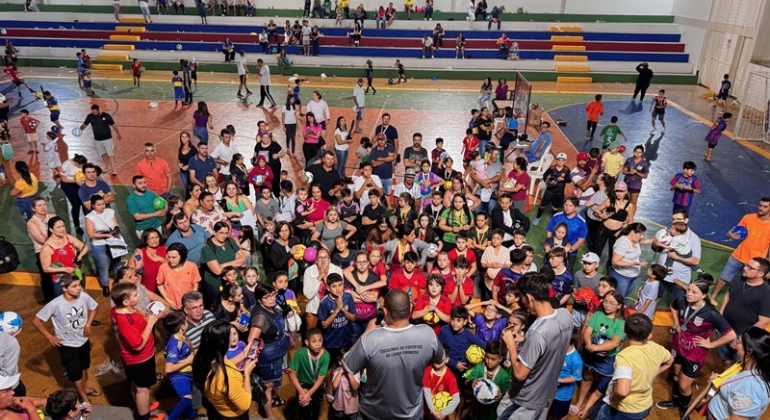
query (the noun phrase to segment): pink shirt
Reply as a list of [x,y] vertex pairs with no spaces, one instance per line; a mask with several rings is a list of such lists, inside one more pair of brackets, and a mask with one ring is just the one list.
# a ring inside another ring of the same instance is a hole
[[513,194],[512,199],[514,201],[526,201],[528,197],[528,192],[530,181],[530,177],[525,170],[520,175],[513,169],[508,176],[511,179],[515,180],[517,185],[523,185],[526,187]]
[[324,219],[326,210],[330,207],[330,203],[325,200],[321,199],[315,203],[315,210],[307,215],[307,220],[314,223],[320,221]]
[[[308,132],[316,136],[320,136],[320,135],[322,131],[322,126],[319,124],[315,124],[317,125],[311,126],[305,125],[303,128],[303,133],[308,133]],[[317,144],[319,141],[317,137],[315,138],[310,137],[304,142],[311,144]]]

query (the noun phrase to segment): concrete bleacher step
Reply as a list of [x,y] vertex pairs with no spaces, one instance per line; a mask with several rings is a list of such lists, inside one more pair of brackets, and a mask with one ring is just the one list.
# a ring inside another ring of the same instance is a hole
[[120,22],[123,23],[146,23],[143,17],[132,17],[124,16],[120,18]]
[[555,71],[560,72],[564,72],[585,73],[590,72],[590,66],[572,65],[555,65]]
[[110,35],[110,40],[121,41],[139,41],[142,39],[138,36],[132,35]]
[[582,36],[577,36],[557,35],[552,35],[550,39],[552,40],[550,41],[563,42],[577,42],[584,41],[584,37]]
[[144,27],[140,26],[116,26],[115,31],[118,32],[127,32],[130,30],[134,32],[140,32],[144,33],[148,30]]
[[105,44],[103,47],[104,50],[126,51],[132,51],[136,50],[134,45],[122,44]]
[[588,61],[588,57],[583,55],[555,55],[554,57],[554,61]]
[[104,53],[102,54],[98,54],[97,56],[97,60],[114,61],[128,61],[130,58],[128,54]]
[[552,51],[586,51],[586,46],[578,45],[553,45],[552,47]]
[[123,69],[123,65],[119,64],[114,64],[96,63],[92,63],[91,68],[93,70],[99,70],[118,71],[122,71]]
[[550,30],[554,32],[582,32],[582,26],[576,25],[550,25]]
[[567,76],[561,76],[557,77],[557,83],[589,83],[587,84],[593,83],[593,81],[592,77],[587,77]]

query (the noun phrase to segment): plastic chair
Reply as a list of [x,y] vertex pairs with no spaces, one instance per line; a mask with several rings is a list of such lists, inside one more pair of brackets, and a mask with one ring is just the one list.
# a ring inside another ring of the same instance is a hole
[[536,163],[537,165],[536,167],[532,166],[529,167],[527,172],[531,179],[529,191],[532,191],[535,187],[535,182],[542,180],[545,172],[551,165],[555,158],[552,154],[547,151],[543,156],[540,161]]
[[544,193],[547,187],[545,181],[540,181],[538,184],[534,194],[532,203],[534,204],[540,197],[541,192]]

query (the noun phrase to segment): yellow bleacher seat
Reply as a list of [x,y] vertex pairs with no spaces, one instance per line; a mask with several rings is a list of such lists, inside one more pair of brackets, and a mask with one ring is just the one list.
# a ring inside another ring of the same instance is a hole
[[592,83],[592,78],[590,77],[584,77],[564,76],[560,76],[558,77],[557,78],[557,82],[560,83]]
[[141,37],[134,35],[110,35],[110,40],[121,41],[140,41]]
[[590,68],[589,66],[571,65],[559,65],[555,66],[555,71],[560,72],[590,72]]
[[553,51],[585,51],[587,47],[580,45],[553,45],[552,48]]
[[555,55],[554,58],[555,61],[588,61],[588,57],[583,55]]
[[90,66],[92,70],[106,70],[121,71],[123,70],[123,66],[119,64],[110,64],[94,63]]
[[105,44],[103,47],[104,50],[108,50],[127,51],[134,51],[136,46],[132,45],[120,44]]

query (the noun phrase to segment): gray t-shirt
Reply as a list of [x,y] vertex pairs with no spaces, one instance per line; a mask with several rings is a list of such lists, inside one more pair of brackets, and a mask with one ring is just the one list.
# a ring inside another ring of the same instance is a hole
[[[418,150],[416,150],[411,146],[404,150],[403,158],[412,160],[419,165],[423,159],[428,159],[428,151],[422,147]],[[408,168],[410,174],[414,174],[420,170],[418,165],[418,167]]]
[[20,352],[20,346],[16,338],[8,334],[0,333],[0,375],[8,377],[19,373],[18,367]]
[[349,224],[343,221],[339,221],[336,229],[331,229],[327,228],[323,222],[316,226],[315,231],[321,233],[319,241],[327,246],[330,251],[335,251],[335,239],[343,234],[344,230],[345,230]]
[[[373,420],[390,420],[394,419],[421,420],[423,416],[423,398],[422,387],[424,370],[430,363],[438,363],[444,359],[444,351],[431,327],[427,325],[411,325],[403,328],[395,329],[385,327],[376,329],[364,334],[348,353],[344,357],[345,367],[351,375],[367,369],[367,385],[363,387],[360,404],[360,411]],[[562,364],[557,365],[557,376]],[[552,380],[555,390],[556,376]]]
[[269,202],[265,203],[260,197],[254,205],[255,213],[260,216],[264,219],[269,216],[272,217],[276,217],[280,210],[278,202],[272,197]]
[[215,320],[214,316],[209,310],[204,310],[204,313],[200,323],[196,325],[187,320],[187,329],[184,335],[189,340],[192,345],[194,350],[197,350],[200,344],[202,332],[206,326]]
[[513,378],[509,393],[513,402],[519,406],[535,410],[547,407],[554,398],[557,390],[557,381],[565,359],[573,328],[571,314],[565,309],[561,308],[556,310],[554,314],[539,318],[535,321],[526,334],[526,338],[517,360],[530,369],[530,373],[523,383],[519,383]]
[[95,310],[98,306],[97,302],[86,293],[82,291],[79,296],[73,301],[66,301],[63,295],[56,298],[44,306],[36,315],[36,317],[46,323],[51,318],[55,332],[55,336],[62,340],[62,345],[68,347],[82,347],[89,339],[82,334],[87,321],[89,311]]
[[596,272],[592,278],[587,277],[583,270],[580,270],[574,273],[574,288],[577,289],[583,287],[590,287],[598,296],[598,286],[599,282],[602,277],[600,273]]

